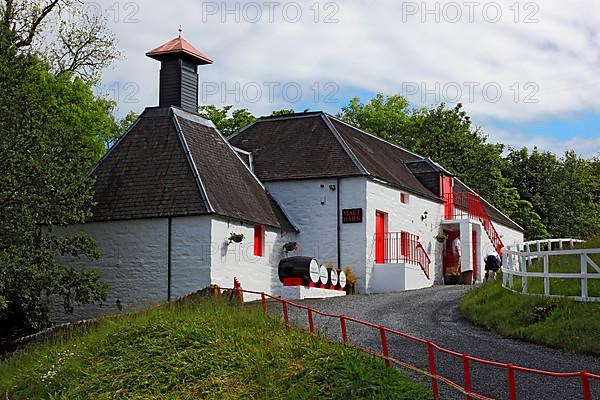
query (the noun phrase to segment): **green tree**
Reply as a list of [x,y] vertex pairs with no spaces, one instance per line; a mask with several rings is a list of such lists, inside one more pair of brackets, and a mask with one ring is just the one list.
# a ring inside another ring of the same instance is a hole
[[549,230],[557,236],[571,237],[587,239],[600,232],[600,204],[595,201],[595,195],[598,191],[600,183],[596,178],[591,161],[578,157],[574,151],[567,151],[561,161],[561,167],[554,179],[556,183],[557,197],[556,205],[552,220],[548,224]]
[[[596,182],[600,182],[600,154],[596,156],[591,160],[591,165],[593,176],[594,181]],[[599,204],[600,204],[600,184],[598,184],[596,190],[594,194],[594,203]]]
[[[297,112],[293,109],[279,109],[281,110],[276,110],[271,113],[271,116],[283,116],[293,114],[294,114]],[[304,109],[302,112],[306,113],[309,112],[309,109]]]
[[244,108],[232,110],[233,106],[228,104],[221,109],[214,105],[199,106],[199,114],[212,121],[220,132],[226,137],[233,134],[242,128],[250,124],[256,120],[256,117],[248,110]]
[[3,33],[0,38],[0,128],[3,136],[0,142],[0,338],[13,338],[42,328],[49,323],[46,297],[54,295],[62,299],[64,310],[71,312],[73,305],[103,300],[106,288],[94,271],[66,268],[57,261],[57,257],[64,255],[94,259],[98,253],[91,238],[81,235],[60,235],[54,229],[58,226],[80,223],[89,215],[88,209],[92,198],[91,183],[86,174],[97,159],[104,153],[106,140],[118,129],[111,113],[114,104],[109,101],[95,98],[88,84],[68,72],[57,76],[48,72],[48,67],[33,56],[19,52],[13,40],[6,40],[10,33]]
[[78,0],[0,0],[0,24],[4,35],[20,52],[35,54],[50,66],[51,71],[55,74],[75,74],[88,82],[98,83],[101,71],[121,55],[115,46],[117,40],[107,26],[107,21],[99,6]]
[[436,161],[456,175],[480,194],[489,199],[499,197],[506,184],[501,173],[503,145],[487,143],[487,138],[480,129],[473,127],[470,118],[459,103],[455,108],[446,108],[444,104],[430,109],[410,110],[408,101],[400,95],[386,96],[379,94],[364,105],[358,98],[352,99],[339,116],[345,121],[362,129]]
[[411,128],[411,112],[408,101],[403,97],[399,95],[385,96],[380,93],[366,104],[362,103],[359,98],[353,98],[347,106],[343,107],[341,113],[337,116],[352,125],[366,131],[377,135],[385,139],[401,145],[409,149],[415,149],[418,139],[413,136],[414,132]]
[[537,148],[530,152],[524,148],[519,150],[512,149],[506,157],[505,174],[519,192],[521,197],[530,201],[534,204],[534,209],[541,217],[551,236],[556,237],[565,237],[588,238],[600,231],[600,203],[597,198],[600,190],[600,177],[595,160],[588,160],[580,158],[572,151],[566,152],[563,158],[559,158],[551,152],[540,152]]
[[436,161],[525,228],[527,238],[538,238],[545,237],[547,233],[538,215],[534,212],[531,204],[521,199],[518,192],[502,174],[503,161],[502,154],[504,145],[488,143],[487,137],[479,127],[474,127],[469,117],[460,104],[448,109],[443,103],[436,107],[411,110],[408,101],[400,95],[386,96],[379,94],[365,105],[358,98],[352,99],[339,116],[344,120],[362,129]]
[[[503,173],[517,190],[521,198],[531,202],[534,206],[534,210],[540,215],[541,219],[545,226],[550,227],[558,211],[557,204],[557,196],[556,177],[561,167],[560,161],[553,153],[547,152],[540,152],[536,147],[530,154],[527,148],[518,149],[510,149],[505,159],[506,161]],[[558,233],[550,229],[552,235]]]
[[111,136],[105,138],[105,148],[107,149],[113,146],[119,139],[132,125],[136,121],[139,116],[139,113],[131,111],[123,117],[115,121],[115,128]]

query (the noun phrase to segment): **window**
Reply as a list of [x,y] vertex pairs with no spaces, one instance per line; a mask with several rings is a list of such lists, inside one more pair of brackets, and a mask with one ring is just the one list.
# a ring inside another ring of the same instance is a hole
[[404,204],[408,204],[409,202],[409,194],[407,193],[401,192],[400,195],[400,203]]
[[401,255],[407,258],[409,257],[411,246],[412,244],[410,238],[410,233],[403,231],[401,233]]
[[260,225],[254,225],[254,255],[257,256],[262,257],[264,252],[264,227]]

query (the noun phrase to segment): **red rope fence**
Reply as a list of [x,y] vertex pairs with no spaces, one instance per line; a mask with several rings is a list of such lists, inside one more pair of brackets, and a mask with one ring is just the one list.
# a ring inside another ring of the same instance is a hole
[[[581,384],[582,400],[593,400],[590,380],[600,380],[600,375],[590,373],[586,371],[563,373],[540,370],[487,360],[456,352],[442,347],[432,342],[402,332],[347,316],[327,313],[261,292],[242,289],[237,279],[233,288],[223,288],[215,287],[214,296],[220,295],[222,290],[234,291],[238,304],[243,305],[243,293],[251,294],[260,296],[262,312],[267,314],[267,299],[281,303],[284,323],[289,326],[289,307],[307,311],[307,319],[310,333],[316,336],[316,330],[314,324],[314,315],[339,320],[343,343],[357,349],[383,359],[387,368],[393,364],[413,371],[431,378],[431,387],[435,398],[440,399],[438,386],[440,382],[467,396],[467,399],[493,400],[483,395],[473,392],[471,367],[473,363],[491,366],[505,369],[507,382],[508,396],[510,400],[518,399],[515,377],[515,372],[521,372],[557,378],[568,378],[579,377]],[[427,350],[428,371],[389,356],[388,335],[392,335],[425,345]],[[347,325],[348,321],[376,330],[379,334],[381,346],[380,352],[353,344],[349,340]],[[463,384],[458,383],[438,374],[436,367],[436,352],[446,354],[462,360],[463,370]]]

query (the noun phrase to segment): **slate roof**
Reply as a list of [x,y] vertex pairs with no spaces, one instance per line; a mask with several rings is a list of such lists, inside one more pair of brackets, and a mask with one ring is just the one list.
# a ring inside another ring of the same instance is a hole
[[105,156],[90,174],[95,180],[91,221],[125,220],[129,219],[214,214],[288,230],[294,230],[277,205],[268,195],[264,188],[211,123],[198,115],[173,107],[147,108],[113,148]]
[[[368,176],[382,180],[391,185],[440,203],[444,202],[438,195],[423,185],[415,175],[420,165],[425,169],[421,172],[434,171],[450,174],[443,167],[429,159],[409,151],[345,123],[332,116],[322,112],[311,112],[272,117],[263,117],[229,138],[230,143],[236,147],[252,153],[255,174],[263,181],[359,176]],[[486,201],[482,199],[491,219],[506,226],[522,231],[522,228]],[[458,191],[473,191],[457,179]]]
[[232,145],[243,150],[251,151],[253,157],[254,171],[261,181],[316,178],[356,175],[362,175],[361,170],[351,160],[339,141],[334,137],[321,113],[305,113],[296,117],[259,119],[257,123],[251,125],[238,135],[229,140]]
[[405,161],[423,158],[408,151],[344,123],[329,115],[321,112],[311,112],[286,116],[261,118],[238,133],[229,138],[231,144],[241,149],[252,152],[255,174],[263,181],[359,176],[370,176],[384,181],[391,185],[438,202],[442,201],[421,184],[406,166]]
[[423,158],[407,150],[392,144],[377,137],[366,133],[352,126],[330,117],[333,125],[356,157],[370,175],[385,181],[391,184],[436,201],[442,201],[420,182],[406,165],[407,161],[419,160]]

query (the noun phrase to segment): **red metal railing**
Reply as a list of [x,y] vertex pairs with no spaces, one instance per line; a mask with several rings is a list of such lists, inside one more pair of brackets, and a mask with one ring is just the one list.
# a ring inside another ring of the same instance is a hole
[[403,254],[405,258],[408,263],[413,264],[419,265],[429,280],[429,268],[431,261],[425,250],[420,242],[418,236],[403,231],[401,236],[402,242],[402,246]]
[[[472,364],[480,364],[503,369],[505,370],[506,388],[509,400],[516,400],[518,396],[515,374],[519,372],[557,378],[576,378],[580,381],[582,397],[583,400],[593,400],[590,380],[600,380],[600,375],[595,374],[584,371],[565,373],[547,371],[528,368],[510,364],[486,360],[446,349],[432,342],[402,332],[347,316],[327,313],[261,292],[242,289],[238,283],[234,289],[222,289],[215,286],[214,295],[219,296],[222,290],[234,290],[239,304],[243,306],[243,292],[260,296],[263,313],[267,314],[267,298],[281,304],[284,323],[290,325],[288,308],[291,307],[306,311],[310,334],[316,335],[317,333],[314,322],[315,315],[336,320],[340,322],[341,338],[343,343],[383,359],[389,368],[392,364],[411,370],[431,378],[432,391],[436,399],[440,399],[438,383],[442,383],[459,392],[466,395],[468,399],[475,399],[490,400],[491,398],[473,391],[473,377],[471,371]],[[388,335],[400,337],[423,345],[426,352],[423,357],[428,360],[428,370],[422,369],[411,364],[389,356]],[[380,337],[381,351],[377,351],[351,343],[347,327],[348,321],[377,331]],[[461,360],[463,367],[463,384],[456,382],[437,373],[436,362],[436,353],[446,354]],[[502,383],[495,374],[493,380],[496,387]]]
[[496,251],[500,254],[504,246],[490,218],[480,197],[474,193],[466,192],[454,192],[452,195],[452,203],[451,212],[445,215],[445,219],[464,219],[466,218],[478,220],[482,223],[484,229],[493,244]]
[[[383,256],[376,257],[380,263],[389,264],[404,263],[408,263],[421,266],[420,267],[429,280],[430,267],[431,261],[425,250],[419,241],[419,236],[406,232],[388,232],[383,235]],[[376,234],[375,239],[376,244],[378,238]]]

